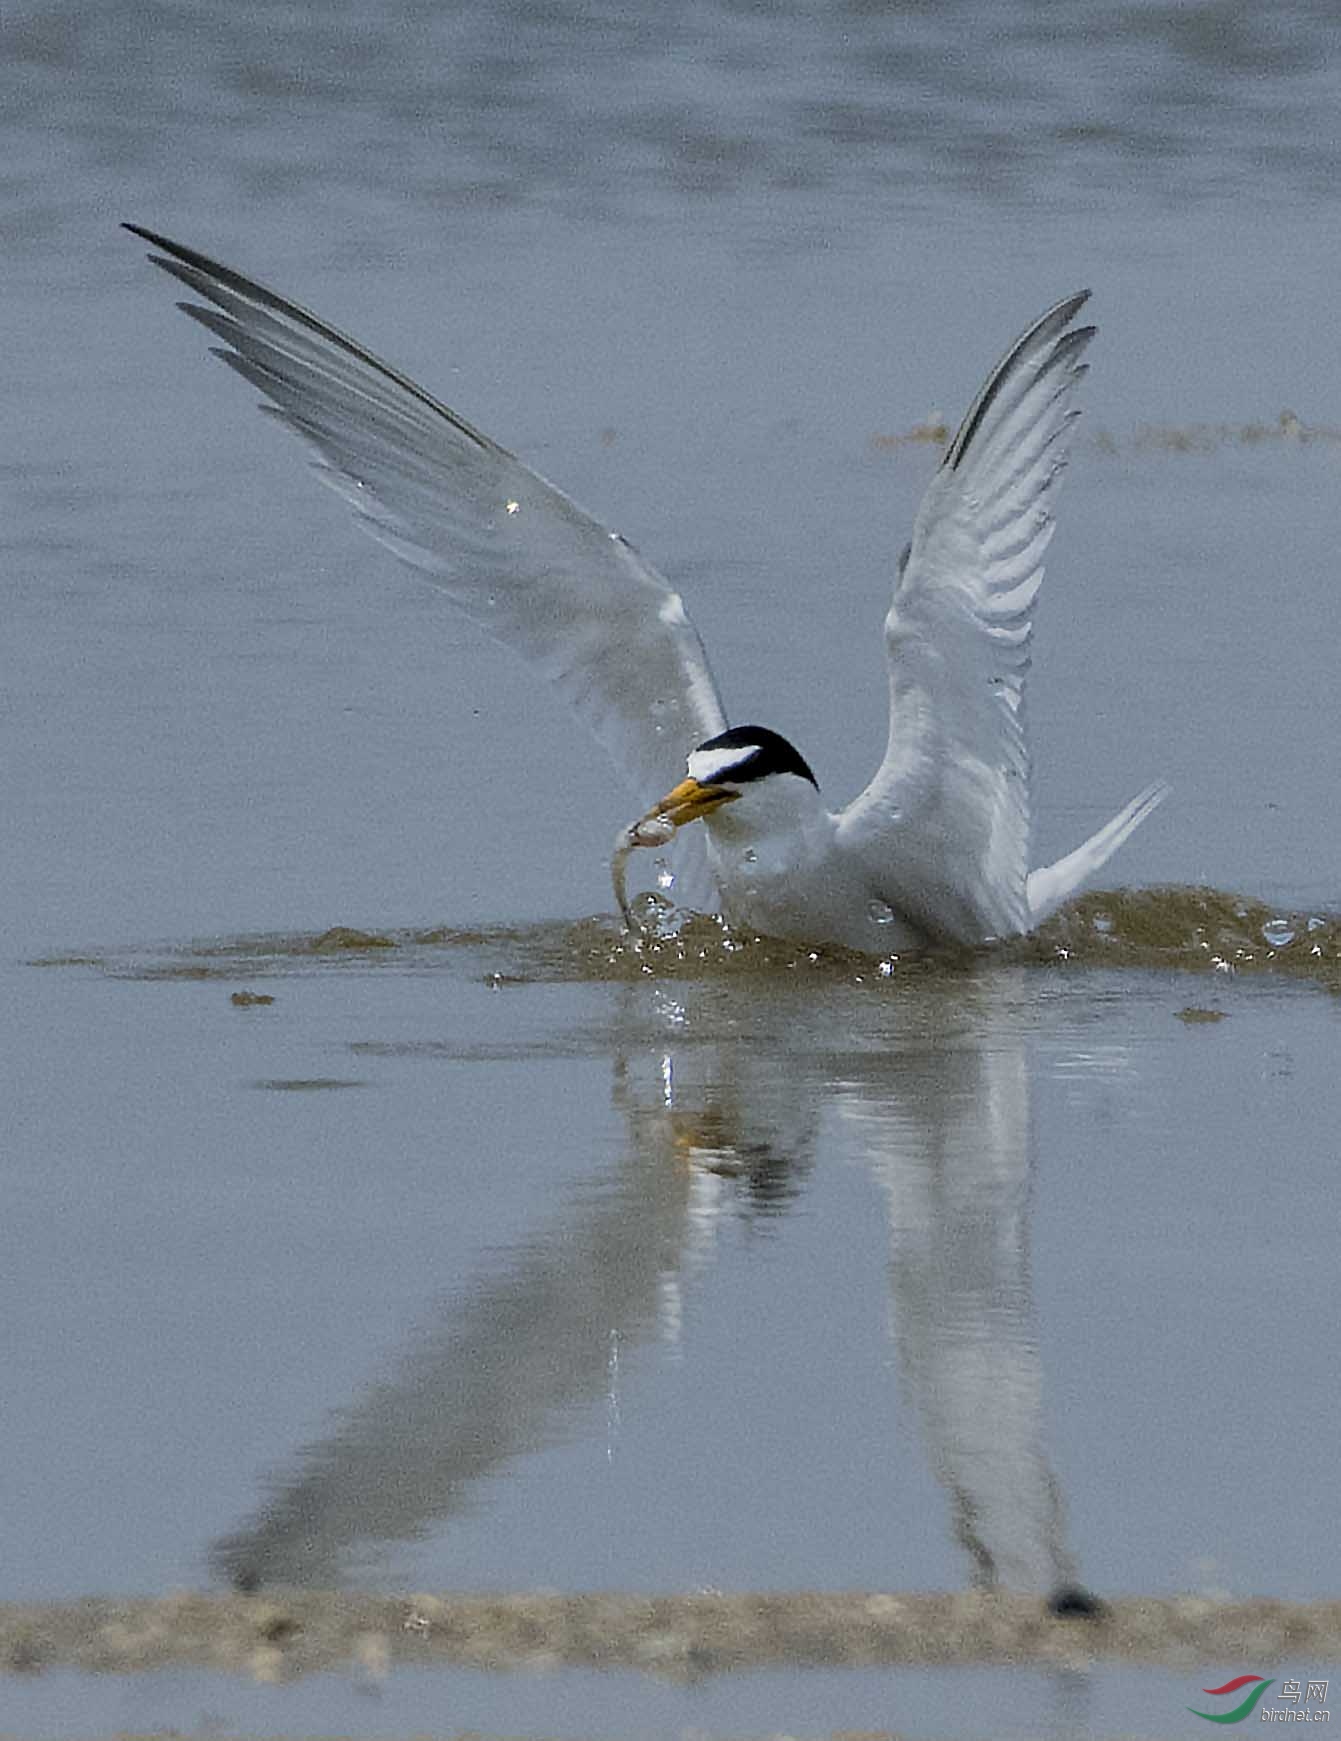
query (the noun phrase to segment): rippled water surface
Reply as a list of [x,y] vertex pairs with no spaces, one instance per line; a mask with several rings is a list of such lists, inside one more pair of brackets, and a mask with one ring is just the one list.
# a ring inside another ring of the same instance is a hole
[[[287,1580],[484,1589],[955,1588],[986,1578],[1030,1589],[1333,1595],[1338,1078],[1337,520],[1341,379],[1335,335],[1340,19],[1322,4],[572,7],[198,4],[118,10],[16,4],[3,16],[6,401],[0,874],[8,1124],[1,1256],[10,1364],[1,1434],[8,1498],[1,1599]],[[1049,566],[1031,683],[1039,862],[1057,856],[1159,773],[1176,791],[1104,874],[1120,883],[998,954],[884,964],[732,939],[708,919],[635,949],[606,917],[609,841],[636,808],[561,704],[358,536],[181,317],[117,218],[149,224],[238,264],[355,332],[623,530],[685,593],[734,718],[765,720],[799,744],[836,801],[863,785],[884,741],[881,616],[937,440],[1029,317],[1084,283],[1100,330]],[[343,1680],[278,1691],[204,1679],[3,1682],[0,1729],[39,1736],[173,1725],[387,1734],[430,1725],[569,1734],[855,1727],[933,1734],[1163,1732],[1207,1680],[1169,1676],[764,1676],[693,1689],[598,1677]]]

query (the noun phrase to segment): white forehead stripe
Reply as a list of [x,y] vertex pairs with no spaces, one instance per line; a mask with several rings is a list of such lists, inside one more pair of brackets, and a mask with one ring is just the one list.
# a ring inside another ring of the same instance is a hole
[[729,770],[741,766],[756,752],[754,746],[747,745],[727,748],[699,749],[691,752],[687,759],[687,770],[690,777],[702,784],[710,784]]

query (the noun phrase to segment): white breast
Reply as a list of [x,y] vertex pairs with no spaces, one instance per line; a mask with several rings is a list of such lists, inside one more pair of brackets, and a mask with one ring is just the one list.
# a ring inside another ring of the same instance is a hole
[[710,861],[721,892],[724,916],[736,930],[819,945],[828,944],[882,956],[915,949],[925,944],[925,937],[876,895],[860,862],[838,844],[835,817],[822,809],[802,827],[760,833],[745,825],[748,818],[732,814],[745,806],[729,805],[707,818]]

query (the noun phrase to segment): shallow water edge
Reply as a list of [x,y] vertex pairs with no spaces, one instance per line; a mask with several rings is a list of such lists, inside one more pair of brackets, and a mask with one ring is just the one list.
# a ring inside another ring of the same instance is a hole
[[392,1596],[324,1591],[265,1596],[181,1594],[158,1598],[0,1604],[0,1671],[23,1675],[58,1668],[117,1674],[191,1665],[279,1681],[342,1667],[453,1666],[500,1671],[568,1668],[635,1669],[676,1680],[768,1667],[1070,1665],[1100,1661],[1145,1667],[1178,1667],[1226,1659],[1270,1665],[1284,1659],[1341,1660],[1341,1601],[1219,1601],[1195,1596],[1121,1598],[1088,1617],[1057,1617],[1040,1598],[1010,1593],[908,1594],[861,1592],[702,1593],[658,1596],[617,1593]]
[[[695,979],[786,972],[818,973],[856,983],[950,976],[990,964],[1047,968],[1166,969],[1219,977],[1274,975],[1314,982],[1341,992],[1341,918],[1319,913],[1285,912],[1248,897],[1197,886],[1087,892],[1030,935],[976,949],[945,948],[914,955],[877,958],[735,933],[719,918],[655,907],[642,910],[648,928],[633,934],[612,917],[472,929],[444,926],[378,931],[335,925],[313,933],[268,934],[38,958],[30,966],[84,966],[127,979],[249,979],[342,964],[413,971],[464,969],[467,976],[490,984],[623,983],[651,977]],[[239,1006],[267,999],[238,993]]]

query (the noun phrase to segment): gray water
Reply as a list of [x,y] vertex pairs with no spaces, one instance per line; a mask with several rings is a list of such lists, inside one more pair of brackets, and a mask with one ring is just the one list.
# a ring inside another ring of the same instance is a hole
[[[237,1575],[436,1588],[960,1588],[977,1575],[1041,1590],[1070,1575],[1101,1591],[1335,1594],[1337,1004],[1302,956],[1340,907],[1335,580],[1341,374],[1336,338],[1339,22],[1327,6],[965,4],[573,11],[540,6],[7,8],[3,47],[5,479],[0,876],[7,1078],[3,1599],[155,1591]],[[1163,956],[1080,930],[1024,957],[894,973],[797,957],[629,959],[609,922],[608,843],[634,807],[563,706],[362,538],[180,316],[118,218],[150,224],[252,272],[361,337],[627,534],[684,592],[735,718],[765,720],[799,744],[836,801],[863,785],[884,741],[881,616],[934,447],[896,439],[941,413],[953,421],[1014,333],[1057,296],[1088,283],[1099,331],[1041,613],[1031,689],[1040,863],[1066,849],[1157,773],[1176,793],[1110,868],[1123,885],[1213,886],[1261,903],[1202,931],[1186,892],[1156,898],[1177,941]],[[219,1723],[381,1734],[426,1723],[576,1733],[895,1725],[917,1734],[1157,1729],[1206,1681],[1146,1677],[758,1676],[691,1689],[573,1676],[249,1688],[196,1676],[96,1685],[55,1676],[0,1685],[0,1734]],[[395,934],[394,950],[311,952],[331,924]],[[1276,963],[1261,924],[1288,913],[1297,938]]]

